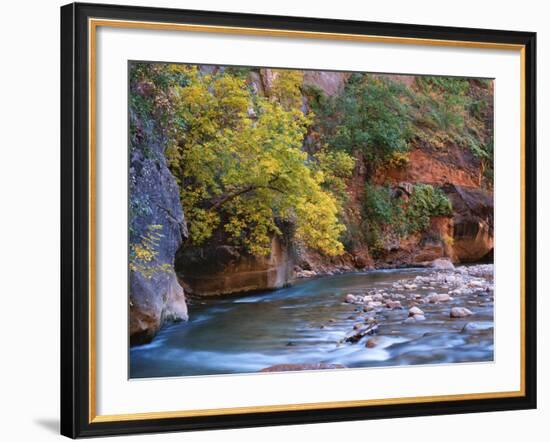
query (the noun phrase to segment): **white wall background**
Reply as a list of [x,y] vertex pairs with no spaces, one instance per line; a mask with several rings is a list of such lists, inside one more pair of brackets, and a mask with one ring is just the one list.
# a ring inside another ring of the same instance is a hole
[[[0,341],[0,435],[2,440],[48,441],[58,438],[59,378],[59,116],[59,6],[64,3],[58,0],[27,1],[5,3],[2,7],[0,85],[0,323],[2,330]],[[538,31],[538,48],[539,242],[539,409],[534,411],[507,412],[299,426],[126,437],[127,441],[139,440],[234,441],[308,440],[327,441],[346,439],[447,441],[480,440],[521,440],[530,435],[533,440],[542,440],[550,428],[550,385],[546,376],[550,353],[546,340],[550,335],[550,323],[543,320],[550,303],[544,293],[549,280],[543,280],[544,264],[549,255],[550,241],[544,230],[544,221],[550,218],[549,201],[544,201],[544,189],[550,185],[550,175],[543,176],[544,164],[550,161],[548,150],[542,149],[550,140],[544,130],[550,93],[543,80],[550,75],[547,55],[550,48],[549,14],[543,2],[533,0],[521,2],[465,0],[451,2],[396,0],[373,2],[310,0],[280,0],[268,3],[249,0],[146,0],[142,1],[118,0],[126,4],[334,18]]]

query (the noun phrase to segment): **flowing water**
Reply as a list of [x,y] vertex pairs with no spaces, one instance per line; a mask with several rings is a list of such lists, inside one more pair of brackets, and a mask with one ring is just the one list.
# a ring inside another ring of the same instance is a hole
[[[363,367],[489,361],[493,360],[493,297],[485,293],[475,293],[455,297],[451,302],[420,305],[427,319],[421,322],[405,323],[408,313],[408,302],[403,302],[404,309],[384,309],[376,315],[380,325],[375,336],[376,346],[370,349],[365,346],[366,337],[357,343],[343,343],[343,339],[353,333],[353,325],[364,316],[361,306],[343,303],[343,299],[346,293],[360,293],[366,289],[379,288],[393,292],[392,284],[397,280],[430,274],[424,269],[385,270],[329,276],[299,281],[290,287],[247,295],[211,298],[192,302],[189,307],[190,321],[165,326],[150,343],[130,348],[130,378],[200,375],[256,372],[264,368],[278,364],[340,364],[346,367]],[[449,318],[450,308],[457,306],[467,307],[475,313],[468,318],[454,319]],[[447,293],[448,289],[432,287],[428,290],[419,289],[414,292],[422,295],[435,291]],[[464,332],[465,323],[474,323]]]

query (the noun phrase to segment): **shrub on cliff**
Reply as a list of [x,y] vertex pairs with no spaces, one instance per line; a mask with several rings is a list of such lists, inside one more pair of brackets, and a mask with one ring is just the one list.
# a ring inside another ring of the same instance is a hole
[[367,74],[354,74],[349,80],[342,95],[329,104],[332,117],[336,122],[328,135],[328,143],[334,148],[350,152],[360,150],[371,167],[379,167],[394,157],[396,153],[405,154],[408,150],[411,133],[411,114],[409,110],[409,92],[405,86],[385,78]]
[[444,149],[450,144],[455,144],[470,151],[480,163],[488,184],[492,185],[493,153],[492,110],[492,89],[490,80],[457,78],[453,77],[418,76],[415,80],[414,102],[412,107],[414,136],[423,142],[440,149]]
[[442,190],[427,184],[418,184],[413,186],[411,194],[408,198],[404,198],[389,186],[378,186],[371,184],[366,184],[363,209],[366,221],[366,236],[371,252],[376,255],[382,251],[388,238],[392,234],[402,237],[424,231],[428,228],[432,217],[439,216],[452,216],[452,206],[450,201]]

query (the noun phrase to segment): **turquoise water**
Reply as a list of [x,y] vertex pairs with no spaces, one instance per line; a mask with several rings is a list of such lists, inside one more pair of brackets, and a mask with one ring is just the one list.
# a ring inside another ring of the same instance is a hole
[[[366,337],[358,343],[342,343],[343,339],[352,333],[353,325],[365,317],[360,306],[343,303],[343,296],[348,293],[359,293],[370,288],[381,288],[393,293],[392,283],[400,279],[429,274],[423,269],[377,271],[330,276],[300,281],[290,287],[255,294],[204,299],[189,304],[190,321],[165,326],[150,343],[130,348],[130,378],[246,373],[255,372],[275,364],[302,364],[323,363],[340,364],[346,367],[366,367],[489,361],[493,360],[493,308],[492,293],[462,295],[447,303],[421,305],[427,320],[410,324],[402,322],[408,317],[407,301],[402,301],[405,308],[401,310],[384,309],[376,316],[379,321],[378,332],[375,336],[376,346],[370,349],[365,346]],[[451,319],[449,315],[450,307],[464,306],[476,313],[471,318]],[[449,290],[432,286],[429,290],[418,289],[414,292],[424,295],[435,290],[441,293]],[[468,321],[476,324],[467,332],[461,330]]]

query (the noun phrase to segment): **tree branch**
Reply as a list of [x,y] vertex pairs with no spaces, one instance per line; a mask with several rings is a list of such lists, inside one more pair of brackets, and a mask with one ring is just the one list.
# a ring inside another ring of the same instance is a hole
[[227,202],[237,197],[250,192],[261,189],[267,189],[275,191],[280,193],[284,193],[284,191],[275,187],[272,184],[279,178],[276,176],[269,181],[267,185],[257,185],[251,184],[235,191],[223,194],[216,197],[212,199],[206,203],[208,209],[217,209]]

